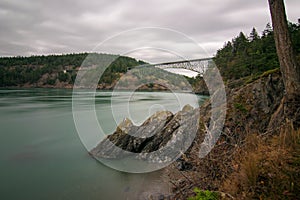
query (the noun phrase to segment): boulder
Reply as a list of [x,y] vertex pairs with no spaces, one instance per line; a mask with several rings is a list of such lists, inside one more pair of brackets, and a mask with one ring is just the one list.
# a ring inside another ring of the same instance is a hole
[[172,153],[174,149],[183,149],[192,142],[188,133],[192,132],[191,129],[197,127],[198,119],[198,110],[187,104],[182,110],[175,114],[175,115],[168,111],[161,111],[157,112],[151,116],[140,126],[136,126],[127,118],[122,122],[120,123],[115,132],[100,142],[90,153],[94,158],[107,158],[112,159],[132,155],[132,153],[145,153],[141,155],[136,155],[137,157],[145,159],[149,156],[147,153],[158,151],[166,146],[166,144],[172,140],[174,148],[165,149],[165,153],[158,152],[157,155],[161,154],[161,159],[171,159],[171,154],[168,158],[168,152]]

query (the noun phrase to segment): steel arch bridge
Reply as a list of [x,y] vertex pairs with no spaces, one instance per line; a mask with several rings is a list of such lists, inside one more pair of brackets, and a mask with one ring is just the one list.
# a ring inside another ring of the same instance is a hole
[[154,64],[150,65],[161,69],[167,69],[172,68],[177,69],[175,68],[181,69],[185,69],[196,72],[201,75],[203,75],[206,70],[213,62],[212,58],[202,58],[200,59],[185,60],[169,62],[161,63]]

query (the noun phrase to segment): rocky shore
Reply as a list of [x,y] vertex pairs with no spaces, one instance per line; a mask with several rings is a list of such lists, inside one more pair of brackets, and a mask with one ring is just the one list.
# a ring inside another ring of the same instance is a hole
[[[252,134],[267,134],[274,131],[275,127],[270,127],[271,118],[278,108],[283,95],[284,87],[279,70],[261,75],[257,80],[242,80],[238,83],[228,84],[226,89],[227,97],[227,114],[225,123],[221,136],[212,151],[205,157],[201,159],[198,157],[200,145],[203,141],[205,135],[210,122],[210,104],[209,100],[200,107],[195,109],[189,106],[185,106],[182,111],[175,114],[167,111],[161,111],[152,116],[140,126],[134,126],[130,120],[126,119],[120,124],[115,132],[97,145],[90,153],[95,158],[100,157],[116,159],[120,156],[127,156],[114,149],[111,145],[115,145],[126,152],[147,153],[152,152],[164,147],[170,139],[177,135],[188,135],[191,128],[200,125],[197,130],[195,139],[191,142],[192,144],[187,150],[170,165],[164,169],[164,173],[169,177],[169,182],[172,188],[171,193],[168,197],[161,196],[160,199],[185,199],[190,196],[193,196],[193,188],[198,187],[205,190],[219,191],[228,176],[240,168],[235,165],[234,158],[243,148],[245,138]],[[219,192],[222,197],[230,199],[230,195],[225,193]],[[196,121],[190,120],[195,117],[195,113],[201,114]]]
[[[182,110],[175,114],[168,111],[159,111],[150,117],[140,126],[134,126],[132,122],[128,119],[126,119],[119,125],[114,133],[103,140],[90,152],[95,158],[100,158],[113,159],[126,157],[131,155],[131,153],[138,153],[135,158],[142,159],[147,159],[149,162],[158,163],[171,161],[180,148],[182,151],[191,144],[191,140],[195,138],[190,136],[192,135],[186,133],[192,133],[193,127],[197,127],[199,110],[194,108],[187,104]],[[171,141],[172,145],[168,145]],[[155,155],[150,153],[155,152]]]

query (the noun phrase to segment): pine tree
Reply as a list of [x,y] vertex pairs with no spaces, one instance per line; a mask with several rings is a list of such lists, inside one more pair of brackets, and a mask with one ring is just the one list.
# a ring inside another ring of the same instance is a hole
[[251,31],[249,39],[250,41],[251,42],[256,40],[259,39],[259,36],[256,29],[255,28],[254,26],[252,30],[253,31]]
[[271,23],[267,23],[265,28],[262,34],[262,37],[265,37],[273,33],[273,30],[270,24]]

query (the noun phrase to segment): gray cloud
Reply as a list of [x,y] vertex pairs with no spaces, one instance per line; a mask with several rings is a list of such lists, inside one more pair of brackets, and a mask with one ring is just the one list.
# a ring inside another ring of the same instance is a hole
[[[220,1],[214,0],[192,0],[188,1],[160,0],[145,1],[135,0],[112,1],[106,0],[91,0],[87,1],[79,0],[38,0],[0,0],[0,56],[7,56],[63,53],[95,51],[98,44],[110,37],[123,31],[140,27],[159,27],[172,29],[183,33],[190,37],[206,50],[201,52],[191,47],[189,40],[166,31],[151,33],[137,31],[134,35],[120,39],[105,45],[106,49],[99,48],[108,53],[122,53],[135,48],[147,46],[147,50],[134,51],[129,54],[138,58],[153,62],[178,58],[176,51],[181,56],[191,58],[211,56],[227,41],[242,31],[248,34],[254,25],[260,33],[270,19],[267,0],[259,1],[229,0]],[[296,22],[300,4],[299,0],[288,0],[286,4],[288,17],[291,21]],[[159,47],[168,51],[159,51],[153,47],[151,51],[150,46]]]

